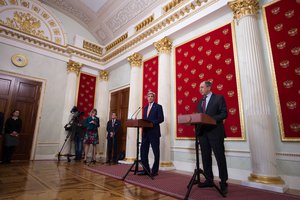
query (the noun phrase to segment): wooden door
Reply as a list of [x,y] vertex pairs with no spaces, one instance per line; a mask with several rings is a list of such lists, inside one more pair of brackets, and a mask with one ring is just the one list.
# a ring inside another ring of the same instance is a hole
[[129,88],[125,88],[127,89],[124,89],[111,93],[110,110],[110,115],[111,117],[111,113],[115,112],[116,113],[118,118],[121,122],[122,126],[121,125],[121,129],[118,133],[118,156],[120,152],[125,152],[126,150],[126,141],[127,129],[125,125],[125,123],[128,118],[128,114],[129,96]]
[[[0,112],[3,112],[5,120],[11,116],[11,112],[16,109],[20,111],[20,117],[19,117],[22,121],[22,129],[20,135],[20,143],[17,147],[12,160],[29,160],[32,147],[32,143],[33,139],[35,126],[39,102],[42,83],[40,82],[12,76],[3,74],[0,73]],[[3,138],[1,142],[3,144]]]

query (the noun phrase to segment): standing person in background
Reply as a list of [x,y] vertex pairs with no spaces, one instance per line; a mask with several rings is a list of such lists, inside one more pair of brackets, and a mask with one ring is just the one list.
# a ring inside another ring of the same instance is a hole
[[144,128],[143,129],[142,135],[141,154],[141,160],[144,167],[144,172],[139,173],[139,175],[147,175],[147,172],[151,173],[150,172],[149,161],[148,157],[150,145],[151,145],[153,151],[154,157],[154,162],[152,167],[151,176],[157,176],[158,174],[159,169],[160,149],[160,139],[161,135],[160,128],[160,123],[164,122],[164,117],[163,110],[161,105],[154,102],[155,97],[155,93],[150,91],[147,95],[148,105],[144,107],[143,119],[149,120],[153,123],[153,127],[149,128],[150,127]]
[[85,150],[84,159],[84,163],[87,163],[87,155],[89,151],[89,147],[91,143],[93,145],[92,158],[91,162],[94,163],[96,163],[96,145],[99,144],[98,127],[99,129],[100,123],[99,118],[95,115],[97,115],[97,111],[96,109],[92,109],[88,118],[86,119],[85,124],[86,130],[83,142],[84,144],[84,152]]
[[0,112],[0,136],[2,136],[3,127],[4,119],[4,113],[2,112]]
[[107,133],[107,156],[106,163],[110,164],[111,162],[115,164],[117,163],[117,142],[118,132],[121,126],[121,121],[118,120],[117,117],[116,113],[113,112],[111,116],[111,121],[110,119],[107,123],[106,129]]
[[78,120],[80,121],[76,124],[75,131],[74,139],[75,145],[75,160],[76,160],[80,161],[82,158],[83,146],[84,132],[84,128],[85,120]]
[[200,92],[203,97],[198,104],[198,112],[207,114],[215,120],[216,120],[216,125],[207,125],[203,124],[201,125],[197,125],[196,132],[198,136],[201,150],[202,160],[204,172],[209,178],[199,185],[200,188],[207,187],[213,187],[213,180],[214,178],[212,168],[212,150],[213,150],[217,163],[219,172],[219,176],[221,180],[220,185],[221,190],[224,195],[228,192],[227,185],[228,176],[226,160],[225,154],[224,139],[226,137],[225,130],[223,122],[227,117],[227,108],[225,100],[223,96],[215,94],[211,92],[212,83],[209,81],[205,81],[200,84]]
[[10,163],[14,152],[15,152],[16,147],[19,143],[19,135],[21,131],[22,125],[22,121],[23,120],[19,119],[20,111],[18,110],[14,110],[11,115],[11,117],[6,120],[5,125],[5,140],[4,147],[3,164],[8,163]]

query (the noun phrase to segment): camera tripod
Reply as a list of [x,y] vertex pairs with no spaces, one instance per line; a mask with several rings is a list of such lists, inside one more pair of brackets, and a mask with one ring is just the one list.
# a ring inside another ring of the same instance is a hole
[[[75,127],[73,126],[71,126],[71,130],[68,130],[68,133],[60,150],[58,153],[58,161],[60,161],[60,157],[62,156],[66,156],[67,157],[67,161],[70,162],[71,160],[70,158],[74,156],[76,156],[70,153],[71,151],[72,143],[70,143],[69,153],[65,154],[61,154],[62,150],[63,150],[66,143],[71,136],[75,134]],[[71,123],[73,119],[66,125],[65,124],[65,129],[67,125],[71,125]]]

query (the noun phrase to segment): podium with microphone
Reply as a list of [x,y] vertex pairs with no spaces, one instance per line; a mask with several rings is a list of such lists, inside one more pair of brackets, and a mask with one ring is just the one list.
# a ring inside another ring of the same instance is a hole
[[[139,149],[140,141],[139,143],[140,128],[147,127],[153,127],[153,123],[151,121],[143,119],[137,119],[137,116],[140,111],[144,107],[140,107],[132,114],[131,118],[126,121],[126,127],[132,127],[137,129],[136,148],[136,158],[134,162],[128,170],[126,174],[123,176],[122,180],[126,180],[125,179],[130,172],[134,172],[134,175],[145,170],[148,176],[152,179],[154,179],[153,178],[148,170],[146,170],[141,161],[139,158]],[[139,165],[141,165],[142,166],[144,170],[141,170],[139,171]],[[135,118],[132,117],[135,116]]]

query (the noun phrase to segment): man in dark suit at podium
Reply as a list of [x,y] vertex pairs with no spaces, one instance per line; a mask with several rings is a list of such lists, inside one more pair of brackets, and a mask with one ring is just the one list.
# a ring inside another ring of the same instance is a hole
[[215,120],[216,120],[216,125],[197,125],[196,132],[199,137],[199,141],[201,150],[202,160],[204,172],[210,180],[206,180],[198,186],[201,187],[214,187],[212,182],[214,177],[212,170],[212,150],[213,150],[217,163],[219,172],[219,176],[221,180],[220,185],[221,190],[223,194],[227,194],[227,184],[226,182],[228,178],[227,166],[226,161],[224,143],[224,138],[226,137],[223,122],[227,117],[227,108],[225,100],[223,96],[214,94],[211,91],[212,83],[208,81],[205,81],[200,84],[200,92],[204,97],[199,101],[198,106],[198,112],[207,114]]
[[[154,157],[154,162],[152,168],[151,175],[154,176],[158,175],[159,166],[160,152],[160,140],[161,134],[160,129],[160,125],[164,120],[164,118],[162,106],[154,102],[155,94],[155,93],[150,91],[147,95],[148,105],[144,107],[143,118],[143,119],[151,121],[153,123],[153,127],[149,128],[150,127],[144,128],[143,129],[142,135],[141,154],[141,159],[142,163],[145,168],[144,170],[147,170],[150,174],[150,170],[148,157],[150,145],[151,145],[153,151]],[[139,175],[147,175],[146,171],[139,173]]]
[[121,126],[121,121],[118,120],[117,117],[116,113],[113,112],[111,116],[111,120],[108,121],[107,124],[106,128],[107,132],[107,156],[106,163],[110,164],[111,162],[115,164],[116,162],[117,164],[117,142],[118,132]]

